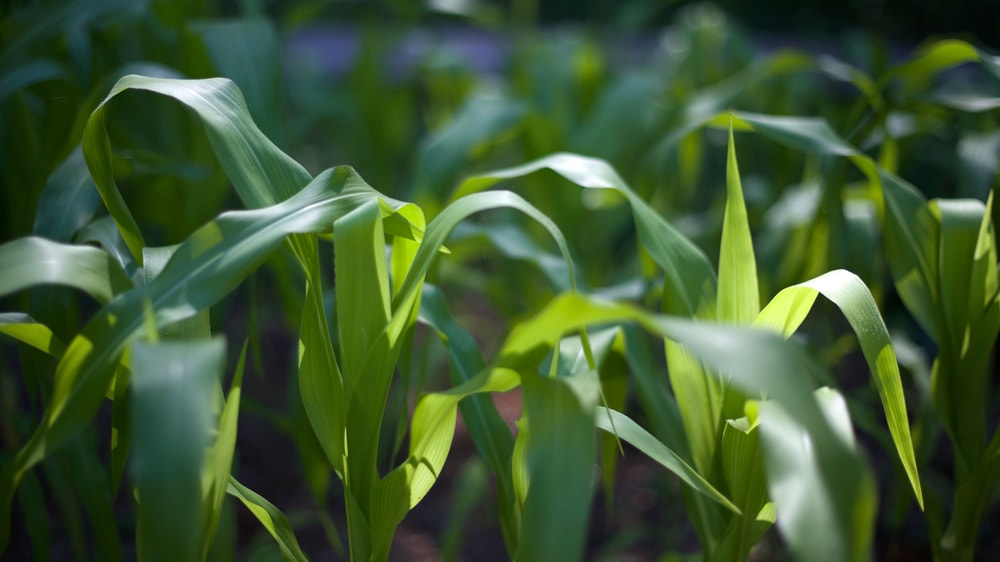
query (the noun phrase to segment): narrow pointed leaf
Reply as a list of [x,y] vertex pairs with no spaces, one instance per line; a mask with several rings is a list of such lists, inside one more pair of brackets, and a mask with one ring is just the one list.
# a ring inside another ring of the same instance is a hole
[[486,189],[503,180],[514,179],[547,168],[583,188],[613,190],[623,195],[631,205],[639,239],[655,261],[665,270],[664,302],[665,312],[689,316],[706,313],[706,309],[714,307],[716,279],[710,263],[703,253],[663,218],[628,186],[608,163],[602,160],[566,153],[558,153],[515,167],[489,172],[468,178],[459,186],[453,198]]
[[[733,512],[739,514],[741,510],[692,467],[686,463],[683,459],[623,413],[599,406],[595,419],[595,424],[598,428],[610,433],[614,432],[624,441],[630,444],[676,475],[689,486],[700,493],[712,499]],[[608,419],[609,415],[613,419],[614,429]]]
[[230,478],[236,443],[242,387],[248,343],[245,342],[240,354],[228,395],[219,418],[216,440],[209,453],[206,473],[203,477],[203,489],[207,506],[207,525],[203,532],[202,559],[208,559],[208,555],[217,531]]
[[737,161],[732,129],[729,130],[729,146],[726,173],[727,196],[721,240],[718,276],[718,320],[722,322],[744,325],[750,324],[757,315],[760,308],[760,298],[757,280],[757,272],[753,246]]
[[285,561],[306,562],[308,559],[302,551],[286,516],[266,499],[243,485],[234,478],[230,477],[227,489],[227,493],[239,499],[258,520],[275,540],[278,545]]

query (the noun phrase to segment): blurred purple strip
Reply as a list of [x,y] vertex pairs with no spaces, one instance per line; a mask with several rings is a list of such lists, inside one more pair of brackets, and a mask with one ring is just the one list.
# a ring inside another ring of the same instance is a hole
[[[501,74],[508,57],[508,41],[502,40],[495,35],[484,30],[455,27],[436,29],[412,29],[396,37],[380,37],[379,41],[386,42],[384,66],[391,76],[400,76],[412,71],[429,56],[436,54],[448,55],[478,74]],[[298,64],[307,64],[323,75],[332,78],[338,78],[350,72],[361,53],[363,36],[361,31],[353,26],[309,26],[294,33],[288,40],[285,53],[287,62]]]

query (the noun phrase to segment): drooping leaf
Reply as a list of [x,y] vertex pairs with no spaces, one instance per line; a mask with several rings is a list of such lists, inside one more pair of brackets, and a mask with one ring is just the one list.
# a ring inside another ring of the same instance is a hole
[[36,237],[25,237],[0,245],[0,268],[4,273],[0,278],[0,295],[5,295],[43,284],[56,284],[71,287],[84,292],[103,304],[110,302],[115,295],[131,288],[132,284],[118,265],[105,251],[97,248],[59,243]]
[[47,354],[57,358],[61,357],[65,351],[66,347],[52,332],[48,327],[37,322],[27,314],[19,313],[0,313],[0,333],[5,334],[21,342],[31,346]]
[[822,294],[836,304],[848,320],[857,336],[880,396],[889,428],[899,456],[919,504],[923,506],[923,496],[913,446],[897,360],[888,332],[876,305],[864,283],[855,275],[844,270],[836,270],[779,292],[758,316],[754,325],[770,328],[789,338],[797,329],[811,309],[817,295]]

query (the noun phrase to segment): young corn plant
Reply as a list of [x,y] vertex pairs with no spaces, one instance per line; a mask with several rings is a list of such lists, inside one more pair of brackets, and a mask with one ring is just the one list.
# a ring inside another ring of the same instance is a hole
[[[873,485],[864,469],[856,474],[858,480],[830,484],[847,476],[806,470],[815,480],[809,489],[845,489],[855,494],[847,496],[830,495],[812,503],[812,511],[801,509],[808,502],[791,482],[800,477],[790,466],[813,467],[809,451],[795,448],[801,456],[783,454],[791,432],[783,432],[779,421],[772,431],[767,424],[758,426],[758,406],[769,409],[741,392],[747,383],[729,383],[735,375],[725,371],[721,376],[703,364],[704,357],[694,357],[676,336],[665,340],[670,381],[677,403],[660,397],[660,407],[646,411],[656,427],[677,430],[679,416],[686,440],[660,434],[663,444],[712,487],[727,494],[732,503],[719,501],[710,494],[686,494],[689,513],[702,541],[704,560],[742,560],[776,518],[798,558],[815,559],[815,537],[807,534],[808,525],[826,522],[839,530],[821,551],[830,560],[860,560],[868,556],[874,513]],[[666,313],[701,320],[763,327],[789,337],[799,328],[820,293],[840,307],[857,335],[881,398],[897,453],[918,499],[922,497],[898,367],[885,325],[867,288],[860,279],[846,271],[834,271],[780,292],[765,309],[760,309],[755,262],[731,133],[727,175],[728,201],[725,214],[718,279],[704,255],[634,194],[605,162],[564,153],[517,167],[470,178],[457,190],[456,197],[487,187],[498,180],[518,177],[546,167],[584,188],[613,188],[629,199],[641,244],[664,270],[663,308]],[[848,420],[830,412],[831,419],[838,419],[843,443],[858,458]],[[816,396],[832,412],[844,407],[838,393],[827,389]],[[663,393],[662,383],[643,384],[644,393],[655,392]]]
[[[998,475],[990,459],[998,442],[995,435],[987,442],[987,403],[981,398],[989,392],[988,363],[998,330],[996,316],[996,253],[992,222],[992,191],[984,205],[980,200],[940,199],[928,202],[918,190],[894,174],[899,158],[896,142],[886,127],[878,162],[843,140],[822,120],[736,112],[715,116],[706,122],[722,127],[727,119],[741,129],[756,132],[792,148],[826,157],[848,158],[864,175],[870,186],[861,193],[872,200],[881,219],[886,257],[897,291],[907,308],[938,347],[930,382],[930,407],[953,444],[953,474],[949,516],[948,501],[935,494],[927,496],[926,510],[932,550],[937,560],[971,560],[974,556],[976,539],[990,490]],[[881,84],[894,80],[902,83],[902,103],[936,74],[961,63],[978,62],[989,74],[998,75],[997,59],[961,41],[945,41],[929,45],[903,64],[889,71]],[[936,103],[961,110],[995,106],[997,99],[979,91],[972,106],[961,96],[945,95],[933,97]],[[918,458],[927,463],[936,429],[926,413],[920,421]],[[923,506],[921,494],[909,465],[905,465],[918,501]]]
[[[996,459],[1000,451],[1000,431],[995,428],[990,436],[988,422],[991,366],[990,359],[1000,326],[1000,305],[997,278],[997,247],[992,218],[993,192],[985,204],[975,199],[937,199],[928,201],[913,188],[900,190],[886,201],[886,249],[896,287],[906,307],[936,345],[938,351],[929,377],[930,403],[926,405],[945,432],[952,445],[951,499],[941,490],[928,504],[927,517],[935,560],[973,560],[984,511],[990,505],[990,491],[1000,478]],[[924,458],[933,446],[936,433],[927,414],[922,425]]]
[[[284,243],[304,268],[306,286],[299,342],[298,380],[311,425],[335,473],[344,483],[350,553],[352,560],[386,560],[396,527],[433,485],[449,449],[450,437],[458,391],[439,408],[415,412],[408,459],[383,477],[377,467],[378,444],[386,400],[397,360],[415,323],[424,276],[454,226],[472,213],[504,207],[522,211],[546,227],[562,250],[572,287],[573,271],[562,235],[553,223],[518,196],[504,192],[475,193],[447,207],[426,227],[419,209],[381,196],[346,166],[327,171],[313,179],[265,138],[251,120],[233,83],[220,79],[188,81],[130,76],[120,81],[91,117],[84,133],[84,152],[93,179],[139,272],[135,288],[108,249],[54,243],[30,237],[0,247],[0,260],[5,264],[3,295],[46,283],[69,284],[106,303],[66,347],[49,337],[48,328],[23,316],[5,318],[4,332],[56,355],[55,387],[40,427],[1,472],[3,545],[9,539],[11,498],[29,470],[87,426],[105,397],[113,399],[112,471],[117,483],[132,449],[132,480],[139,505],[139,558],[206,558],[224,489],[244,502],[273,535],[287,558],[303,558],[286,520],[267,501],[229,477],[240,378],[238,374],[217,430],[220,452],[204,454],[222,392],[209,393],[224,350],[223,342],[136,343],[144,331],[152,341],[162,329],[191,340],[207,338],[207,311]],[[113,180],[110,144],[104,126],[105,112],[116,96],[132,88],[168,96],[187,106],[202,121],[222,167],[250,210],[224,213],[172,249],[150,248]],[[592,433],[596,385],[573,381],[582,387],[544,382],[525,383],[533,437],[527,465],[515,463],[517,474],[543,482],[525,502],[524,524],[518,528],[518,556],[527,560],[551,560],[560,543],[553,541],[554,505],[541,491],[571,497],[584,504],[571,510],[578,526],[584,522],[589,494],[577,494],[578,486],[560,487],[567,475],[550,470],[566,451],[554,445],[568,436],[559,429],[568,424],[579,436],[566,444],[580,459],[593,457],[578,424]],[[335,354],[323,307],[317,235],[333,229],[340,352]],[[190,404],[193,439],[172,464],[163,462],[177,433],[157,433],[159,416],[172,415],[169,405],[190,396],[186,391],[199,394]],[[568,481],[589,486],[589,464],[581,462]],[[509,390],[512,380],[501,376],[486,388]],[[570,561],[581,556],[582,539],[577,550],[559,555]],[[160,378],[175,386],[177,399],[159,383]],[[171,399],[150,406],[158,392]],[[134,417],[127,413],[142,405],[144,414]],[[154,521],[175,522],[177,526],[156,527]],[[170,360],[171,355],[189,353],[189,357]]]
[[[255,210],[225,214],[199,229],[176,249],[164,269],[141,286],[130,290],[119,265],[103,250],[54,244],[30,238],[4,245],[6,293],[43,283],[98,284],[107,303],[59,357],[55,391],[36,434],[3,470],[4,544],[8,535],[11,497],[26,471],[71,438],[91,418],[105,395],[116,398],[112,466],[118,475],[127,455],[131,425],[126,398],[130,380],[140,378],[124,352],[141,331],[144,316],[157,329],[203,312],[229,292],[281,244],[285,242],[302,265],[307,282],[299,348],[299,383],[310,422],[335,472],[344,481],[352,560],[386,559],[394,531],[406,512],[421,499],[436,476],[409,474],[418,467],[409,462],[382,479],[376,463],[384,407],[397,360],[415,321],[423,277],[450,230],[469,214],[504,206],[524,211],[550,229],[566,255],[562,236],[550,221],[517,196],[503,193],[480,194],[450,206],[425,229],[420,210],[378,195],[349,168],[333,169],[312,180],[303,168],[274,147],[252,122],[238,90],[226,80],[181,81],[130,76],[120,81],[91,117],[84,135],[84,151],[92,177],[135,262],[149,271],[152,266],[143,236],[113,179],[110,146],[104,126],[105,110],[116,95],[131,89],[150,91],[179,100],[200,118],[219,159],[244,202]],[[338,328],[341,336],[339,354],[334,353],[323,306],[316,233],[328,230],[334,228]],[[60,253],[87,257],[78,269],[97,268],[77,282],[65,278],[76,272],[63,262]],[[144,471],[138,470],[140,505],[147,496]],[[234,482],[232,492],[244,499],[255,497]],[[393,241],[387,266],[386,236]],[[137,459],[143,468],[156,464]],[[145,381],[131,386],[144,390]],[[221,352],[217,342],[212,357]],[[188,468],[200,466],[196,458]]]

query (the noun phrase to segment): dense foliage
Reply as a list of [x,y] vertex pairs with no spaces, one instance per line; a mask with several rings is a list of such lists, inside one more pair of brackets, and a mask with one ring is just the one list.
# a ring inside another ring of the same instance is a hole
[[[297,560],[320,556],[299,540],[303,528],[321,526],[335,555],[359,561],[389,559],[397,529],[443,478],[459,424],[476,451],[466,453],[442,546],[450,559],[460,552],[465,513],[488,509],[502,539],[497,558],[546,561],[594,558],[595,510],[612,511],[621,460],[643,455],[681,494],[662,500],[681,503],[699,546],[623,534],[599,547],[610,557],[639,539],[655,545],[663,559],[749,560],[763,540],[795,560],[885,560],[904,542],[941,561],[974,560],[1000,471],[992,354],[1000,323],[993,193],[1000,181],[1000,57],[961,39],[929,41],[897,57],[877,41],[855,40],[842,56],[765,48],[746,38],[713,6],[690,6],[661,36],[633,44],[611,32],[545,31],[523,24],[501,33],[482,26],[498,14],[437,8],[449,27],[423,27],[366,13],[322,33],[312,22],[321,8],[304,1],[270,19],[250,1],[239,18],[218,19],[210,3],[81,1],[19,4],[0,25],[0,144],[4,179],[0,253],[1,366],[0,547],[16,558],[219,560],[271,555]],[[290,488],[257,476],[242,454],[247,420],[271,427],[295,454],[279,460],[288,479],[302,479],[307,500],[282,497]],[[516,390],[523,405],[511,426],[490,397]],[[236,522],[242,504],[272,540],[252,542]]]

